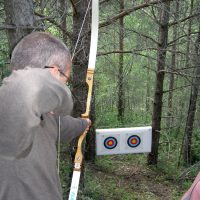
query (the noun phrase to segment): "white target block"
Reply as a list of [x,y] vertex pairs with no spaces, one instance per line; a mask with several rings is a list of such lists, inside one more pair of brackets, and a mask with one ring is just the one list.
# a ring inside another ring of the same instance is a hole
[[125,128],[105,129],[97,129],[96,132],[96,154],[99,155],[121,154],[136,153],[144,153],[151,152],[152,136],[152,129],[151,125],[146,127]]

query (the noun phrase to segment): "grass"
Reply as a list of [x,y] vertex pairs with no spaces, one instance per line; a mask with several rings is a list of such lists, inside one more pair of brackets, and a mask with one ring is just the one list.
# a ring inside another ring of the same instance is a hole
[[166,174],[160,171],[160,168],[156,167],[148,167],[146,164],[146,156],[142,154],[138,155],[125,155],[105,156],[97,157],[95,164],[87,163],[85,166],[85,180],[84,187],[79,192],[78,200],[162,200],[179,200],[183,194],[183,190],[180,189],[174,179],[170,179]]
[[[95,164],[87,163],[85,164],[84,183],[84,187],[79,187],[78,200],[180,200],[184,193],[191,185],[193,180],[196,175],[199,168],[198,166],[194,169],[192,168],[186,176],[182,173],[186,170],[182,165],[178,166],[178,162],[179,158],[181,141],[182,136],[176,134],[176,131],[170,133],[162,131],[160,139],[158,166],[146,166],[147,155],[143,154],[114,155],[110,156],[101,156],[96,158]],[[124,124],[117,121],[117,115],[108,111],[104,117],[99,119],[96,124],[98,128],[111,128],[110,124],[112,124],[112,128],[117,127],[138,126],[149,125],[150,117],[143,118],[143,114],[139,115],[133,114],[133,116],[129,116],[124,120]],[[69,184],[64,183],[71,180],[68,177],[63,181],[64,195],[65,200],[69,191]],[[64,166],[64,177],[69,172],[69,168]],[[69,165],[67,158],[65,165]]]

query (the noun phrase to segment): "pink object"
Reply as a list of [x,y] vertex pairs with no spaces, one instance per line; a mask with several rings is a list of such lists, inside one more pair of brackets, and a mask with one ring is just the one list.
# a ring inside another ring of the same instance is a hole
[[181,200],[200,200],[200,172],[199,172],[192,185],[189,189],[184,195]]

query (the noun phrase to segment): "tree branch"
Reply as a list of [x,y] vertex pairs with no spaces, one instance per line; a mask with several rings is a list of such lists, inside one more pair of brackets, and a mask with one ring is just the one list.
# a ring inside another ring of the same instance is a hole
[[115,50],[117,51],[104,52],[100,52],[96,55],[98,56],[102,56],[112,54],[118,53],[119,54],[133,54],[133,51],[123,51]]
[[[145,51],[150,51],[148,50],[153,51],[158,51],[158,48],[157,48],[149,47],[151,48],[140,49],[136,49],[124,51],[117,50],[106,52],[100,52],[96,55],[98,56],[102,56],[112,54],[135,54],[136,52]],[[185,55],[186,53],[180,51],[176,51],[169,49],[167,49],[168,52],[172,52],[174,53],[181,54]],[[159,49],[162,50],[166,50],[164,49]]]
[[23,25],[25,26],[20,25],[16,25],[18,26],[14,25],[2,24],[4,25],[0,25],[0,30],[11,29],[15,29],[19,28],[24,29],[33,29],[42,30],[45,28],[42,27],[36,26],[32,26],[28,25],[28,26]]
[[192,85],[190,84],[188,85],[186,85],[179,87],[168,90],[164,90],[163,93],[163,94],[166,93],[176,90],[182,89],[188,87]]
[[174,1],[172,0],[155,0],[153,1],[144,3],[138,6],[136,6],[132,8],[125,10],[117,15],[111,18],[106,21],[99,24],[99,27],[103,27],[107,26],[111,24],[120,18],[128,15],[134,11],[144,8],[160,3],[166,2],[169,1]]
[[68,31],[64,28],[63,28],[61,24],[59,24],[52,18],[50,18],[46,16],[36,12],[34,12],[34,14],[42,18],[40,19],[42,20],[46,20],[53,24],[60,29],[71,39],[73,38],[73,37],[72,33]]
[[186,37],[193,34],[198,34],[200,32],[198,31],[196,32],[191,33],[188,35],[189,34],[185,34],[179,37],[174,40],[169,42],[168,45],[168,46],[173,44],[175,42],[182,38]]
[[74,0],[70,0],[71,3],[74,11],[76,15],[78,14],[77,9],[73,1]]
[[196,17],[200,15],[200,13],[196,13],[194,14],[189,16],[185,18],[178,21],[173,22],[168,24],[168,26],[172,26],[178,24],[187,20],[191,18]]
[[161,70],[156,73],[164,73],[162,72],[172,74],[179,75],[183,77],[191,84],[192,84],[192,81],[188,78],[190,77],[191,78],[195,78],[192,76],[187,74],[181,73],[177,71],[171,71]]
[[109,0],[101,0],[99,3],[99,5],[101,5],[105,3],[111,1]]
[[137,32],[136,30],[132,30],[132,31],[141,36],[151,40],[152,41],[157,44],[158,44],[160,43],[151,37],[142,33]]

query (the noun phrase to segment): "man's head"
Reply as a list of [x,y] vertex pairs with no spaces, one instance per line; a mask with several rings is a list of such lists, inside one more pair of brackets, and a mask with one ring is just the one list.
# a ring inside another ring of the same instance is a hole
[[63,80],[67,78],[62,75],[63,72],[68,78],[70,74],[71,62],[71,58],[70,53],[67,47],[58,39],[54,37],[49,34],[42,32],[34,32],[26,36],[17,44],[12,53],[11,59],[11,63],[10,65],[12,70],[22,69],[28,66],[28,67],[37,68],[44,68],[45,66],[49,66],[52,74],[55,75],[59,73]]

